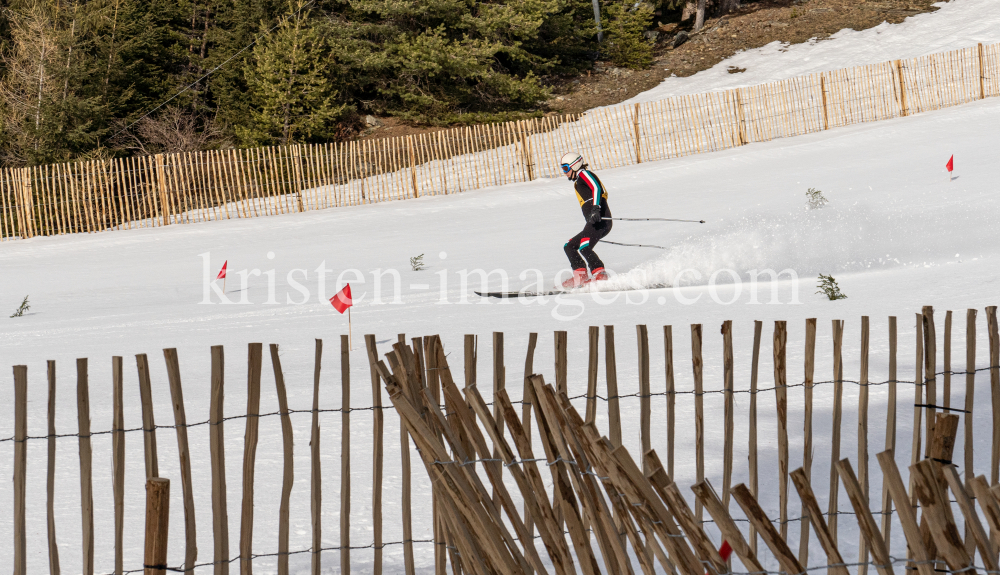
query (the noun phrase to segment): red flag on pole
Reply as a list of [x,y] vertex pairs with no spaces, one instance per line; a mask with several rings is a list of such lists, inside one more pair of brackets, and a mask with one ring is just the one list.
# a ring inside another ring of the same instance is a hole
[[226,260],[219,273],[217,276],[216,280],[219,279],[225,279],[226,277],[228,260]]
[[946,167],[949,173],[953,172],[954,168],[954,156],[951,156],[951,157],[946,165]]
[[352,297],[349,283],[343,289],[330,299],[330,302],[337,311],[342,314],[352,306]]

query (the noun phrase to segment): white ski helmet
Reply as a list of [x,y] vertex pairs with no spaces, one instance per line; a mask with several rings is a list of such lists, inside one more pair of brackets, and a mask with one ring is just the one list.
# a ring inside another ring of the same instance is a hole
[[561,160],[561,168],[566,175],[571,178],[584,166],[584,158],[578,153],[572,152],[564,155]]

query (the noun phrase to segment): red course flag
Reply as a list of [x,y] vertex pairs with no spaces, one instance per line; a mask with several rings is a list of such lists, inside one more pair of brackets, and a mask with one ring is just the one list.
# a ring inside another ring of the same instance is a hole
[[226,277],[228,260],[226,260],[219,273],[216,279],[225,279]]
[[954,156],[952,156],[946,165],[948,172],[953,172],[954,168]]
[[719,554],[724,561],[728,561],[731,555],[733,550],[728,541],[723,541],[723,543],[719,550]]
[[330,302],[337,311],[342,314],[353,305],[351,291],[348,283],[343,289],[330,299]]

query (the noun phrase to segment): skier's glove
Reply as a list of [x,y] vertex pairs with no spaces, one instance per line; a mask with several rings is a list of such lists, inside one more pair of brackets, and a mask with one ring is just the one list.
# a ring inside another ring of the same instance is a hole
[[594,225],[598,225],[602,220],[601,210],[599,206],[594,206],[591,211],[588,218],[588,222]]

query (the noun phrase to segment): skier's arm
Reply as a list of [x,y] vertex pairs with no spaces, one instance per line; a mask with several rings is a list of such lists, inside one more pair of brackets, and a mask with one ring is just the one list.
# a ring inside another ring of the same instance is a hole
[[584,186],[587,190],[594,206],[599,208],[602,194],[602,187],[597,178],[585,170],[582,170],[578,179],[579,182],[583,182]]
[[[587,221],[596,226],[602,220],[600,203],[601,189],[599,183],[594,180],[596,179],[584,170],[580,175],[576,182],[576,187],[581,198],[586,198],[584,201],[584,211]],[[587,203],[591,204],[588,211]]]

